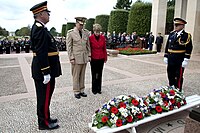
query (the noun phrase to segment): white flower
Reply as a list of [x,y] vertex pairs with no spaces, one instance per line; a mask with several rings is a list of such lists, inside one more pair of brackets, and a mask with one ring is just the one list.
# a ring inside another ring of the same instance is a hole
[[107,109],[109,110],[110,109],[110,105],[107,105]]
[[103,113],[109,113],[108,110],[102,110]]
[[111,128],[115,128],[116,126],[114,122],[112,126],[111,127]]
[[160,98],[156,97],[154,98],[155,102],[158,102],[159,99]]
[[110,120],[111,123],[115,124],[116,123],[114,119],[112,117]]
[[115,105],[115,102],[113,101],[110,102],[111,105]]
[[111,113],[111,118],[114,118],[115,116],[115,114],[113,113]]
[[97,125],[98,123],[95,119],[93,122],[94,125]]
[[151,92],[150,95],[150,97],[153,97],[154,96],[154,92]]
[[172,96],[168,93],[166,94],[169,99],[174,99],[174,96],[176,95]]
[[142,102],[140,102],[140,104],[142,107],[146,105]]
[[132,107],[131,108],[131,113],[135,114],[134,115],[139,112],[139,108],[138,108],[134,106]]
[[114,118],[115,124],[117,122],[118,118],[116,115]]
[[182,106],[184,103],[183,101],[180,102]]
[[171,101],[169,101],[168,106],[172,105]]
[[121,95],[115,98],[122,99],[128,97],[124,95]]
[[164,103],[161,99],[158,103],[159,105],[163,105]]
[[152,104],[151,107],[154,108],[157,106],[154,104]]
[[119,112],[120,112],[122,116],[127,117],[128,116],[127,111],[127,109],[121,108],[120,107]]
[[125,118],[129,115],[125,112],[120,113],[123,114],[121,115],[125,117]]

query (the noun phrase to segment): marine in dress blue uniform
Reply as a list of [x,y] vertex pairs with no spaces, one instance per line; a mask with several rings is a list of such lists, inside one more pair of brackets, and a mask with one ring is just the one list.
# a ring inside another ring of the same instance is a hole
[[50,33],[45,26],[45,25],[49,20],[49,12],[50,12],[47,8],[47,1],[45,1],[34,6],[29,10],[33,12],[33,13],[35,21],[32,27],[31,34],[31,41],[33,54],[33,58],[31,67],[32,71],[32,76],[34,80],[35,84],[37,99],[37,107],[38,125],[40,130],[50,130],[59,128],[59,125],[57,123],[57,119],[54,119],[50,118],[50,112],[49,108],[51,100],[55,85],[55,78],[61,75],[61,68],[59,58],[59,54],[56,46],[56,42],[54,38]]
[[182,91],[183,77],[184,70],[187,65],[191,55],[193,47],[192,43],[191,34],[184,31],[184,27],[187,22],[181,18],[175,18],[174,21],[174,28],[175,30],[170,33],[168,38],[165,50],[164,59],[164,61],[167,65],[168,63],[167,70],[167,71],[169,83],[170,86],[174,86],[180,89],[180,91]]

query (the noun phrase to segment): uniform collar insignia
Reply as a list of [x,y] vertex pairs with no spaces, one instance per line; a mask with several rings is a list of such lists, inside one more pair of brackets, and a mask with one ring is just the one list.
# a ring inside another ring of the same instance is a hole
[[38,27],[42,27],[42,24],[37,22],[36,23],[36,24]]

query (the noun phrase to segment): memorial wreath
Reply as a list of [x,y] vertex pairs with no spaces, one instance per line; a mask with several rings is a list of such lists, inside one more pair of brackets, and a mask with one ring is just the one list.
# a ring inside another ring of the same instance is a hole
[[149,116],[152,115],[159,113],[166,112],[172,110],[176,108],[180,108],[182,106],[186,104],[185,95],[177,89],[175,87],[163,86],[158,89],[154,89],[154,91],[150,93],[145,97],[131,96],[122,95],[115,97],[107,102],[102,107],[98,109],[92,117],[92,126],[94,127],[101,128],[105,126],[112,127],[119,127],[125,125],[129,123],[132,123]]

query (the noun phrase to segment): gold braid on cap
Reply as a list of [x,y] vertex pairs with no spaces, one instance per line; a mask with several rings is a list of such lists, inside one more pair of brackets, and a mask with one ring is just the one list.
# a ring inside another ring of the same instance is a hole
[[47,10],[47,6],[45,6],[47,5],[43,6],[32,11],[34,15],[35,14],[36,14],[44,10]]

